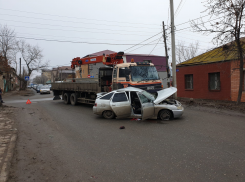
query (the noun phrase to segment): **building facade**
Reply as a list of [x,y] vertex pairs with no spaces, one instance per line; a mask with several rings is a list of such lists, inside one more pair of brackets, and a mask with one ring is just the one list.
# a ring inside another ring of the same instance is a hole
[[[191,98],[206,99],[221,100],[236,101],[238,96],[239,84],[240,79],[239,63],[237,59],[230,57],[229,60],[224,59],[227,58],[222,53],[222,48],[218,48],[196,57],[192,59],[177,65],[176,76],[177,74],[177,86],[178,90],[177,93],[178,97]],[[243,74],[243,89],[241,102],[245,102],[245,65],[244,63]]]

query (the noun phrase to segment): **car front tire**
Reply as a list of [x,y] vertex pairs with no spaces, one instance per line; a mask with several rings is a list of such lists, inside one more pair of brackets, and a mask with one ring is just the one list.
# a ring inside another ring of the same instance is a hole
[[169,110],[161,110],[159,113],[159,118],[161,121],[160,122],[166,121],[170,120],[173,116],[172,112]]

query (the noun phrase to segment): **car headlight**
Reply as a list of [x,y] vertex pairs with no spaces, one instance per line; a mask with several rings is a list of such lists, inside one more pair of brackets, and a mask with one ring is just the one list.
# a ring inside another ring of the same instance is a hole
[[181,105],[180,104],[177,108],[178,110],[182,110],[183,109]]

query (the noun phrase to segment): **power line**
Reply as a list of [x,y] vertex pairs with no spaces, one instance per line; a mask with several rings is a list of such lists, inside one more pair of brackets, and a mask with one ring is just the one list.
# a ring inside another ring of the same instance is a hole
[[[159,38],[154,40],[145,45],[142,45],[142,46],[135,49],[129,52],[132,52],[138,49],[147,45],[155,45],[150,43],[157,41],[158,40],[159,40]],[[160,38],[161,38],[161,37],[160,36]]]
[[37,29],[52,30],[66,31],[77,32],[81,32],[96,33],[109,34],[124,35],[131,35],[144,36],[148,36],[146,35],[132,34],[128,34],[114,33],[103,32],[99,32],[85,31],[71,30],[67,30],[57,29],[43,28],[33,27],[23,26],[9,25],[15,27],[30,28]]
[[103,39],[89,38],[75,37],[70,37],[62,36],[48,35],[34,34],[28,33],[24,33],[16,32],[16,34],[26,35],[30,36],[28,35],[41,36],[56,37],[68,38],[83,39],[98,40],[106,40],[121,41],[141,41],[139,40],[123,40],[109,39]]
[[[59,20],[47,19],[43,18],[29,17],[25,16],[15,15],[2,14],[0,13],[2,15],[12,16],[16,17],[20,17],[32,19],[49,20],[47,21],[64,22],[72,23],[81,24],[79,23],[86,24],[97,25],[112,26],[116,26],[114,25],[103,24],[93,23],[79,22],[71,21]],[[158,28],[143,27],[127,26],[115,25],[118,27],[123,27],[138,28],[143,28],[152,29],[156,29]]]
[[79,19],[90,20],[100,21],[107,22],[121,23],[134,24],[150,25],[157,25],[155,24],[151,24],[135,23],[126,22],[110,21],[106,20],[102,19],[104,20],[95,19],[81,18],[73,17],[65,16],[55,15],[40,13],[32,12],[17,10],[8,9],[0,8],[0,9],[10,11],[22,12],[27,13],[42,15],[51,16],[65,18]]
[[182,5],[183,0],[181,0],[174,14],[176,15],[174,16],[178,16],[175,14],[177,13],[179,8],[180,8],[181,3]]
[[[6,21],[10,22],[9,21],[21,23],[26,23],[40,25],[44,25],[53,26],[58,27],[56,26],[61,27],[63,27],[76,28],[92,29],[93,30],[103,30],[118,31],[122,31],[122,30],[118,30],[106,29],[90,28],[82,27],[65,26],[59,25],[46,24],[38,23],[26,22],[20,21],[10,20],[0,19],[1,20]],[[143,32],[145,31],[130,31],[124,30],[123,31],[128,32]],[[154,32],[144,32],[146,33],[152,33]]]
[[[180,6],[180,8],[178,12],[175,13],[177,13],[176,16],[177,17],[180,12],[181,11],[183,7],[186,2],[186,1],[186,0],[182,2],[184,2],[182,6]],[[183,0],[181,0],[181,1],[182,1]]]
[[[195,25],[198,25],[210,22],[218,19],[223,18],[221,17],[214,19],[204,22],[197,24]],[[189,27],[184,28],[177,30],[174,31],[181,31],[186,29],[191,28],[191,26]],[[193,21],[193,20],[192,19],[192,21]]]
[[161,32],[155,35],[154,35],[151,37],[137,44],[136,44],[133,46],[125,50],[124,51],[124,52],[138,45],[139,45],[144,42],[162,33],[162,30]]
[[[200,19],[204,17],[211,16],[209,15],[204,15],[206,16],[202,16],[198,18],[190,20],[186,22],[176,25],[174,26],[178,26],[188,23],[190,23],[190,21],[194,21]],[[210,21],[217,20],[215,19],[211,20],[208,21]],[[225,17],[226,16],[223,16],[219,18]],[[217,17],[217,19],[218,19],[218,18]]]
[[157,43],[149,54],[148,57],[150,55],[158,44],[162,37],[160,37]]
[[[49,39],[37,38],[32,38],[24,37],[16,36],[16,38],[24,39],[39,40],[52,42],[56,42],[71,43],[76,43],[91,44],[97,44],[112,45],[136,45],[134,44],[122,44],[106,43],[102,43],[88,42],[84,42],[72,41],[58,40],[52,39],[54,40]],[[148,45],[155,45],[153,44],[136,44],[139,45],[145,45],[143,46]]]

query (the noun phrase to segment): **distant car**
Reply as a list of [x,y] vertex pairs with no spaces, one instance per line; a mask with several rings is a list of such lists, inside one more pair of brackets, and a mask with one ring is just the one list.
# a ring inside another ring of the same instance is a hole
[[37,86],[36,88],[36,92],[39,93],[40,91],[40,87],[42,86]]
[[37,86],[38,85],[33,85],[33,89],[36,90]]
[[107,93],[98,93],[93,109],[93,113],[98,115],[102,115],[105,119],[111,119],[115,117],[120,118],[141,118],[142,120],[149,119],[158,119],[162,120],[162,121],[180,117],[183,115],[184,109],[180,102],[172,99],[167,99],[177,91],[176,87],[171,87],[157,92],[157,97],[156,97],[148,92],[138,88],[130,87],[120,89]]
[[47,84],[46,86],[41,86],[40,89],[40,94],[44,94],[45,93],[50,94],[50,88]]

